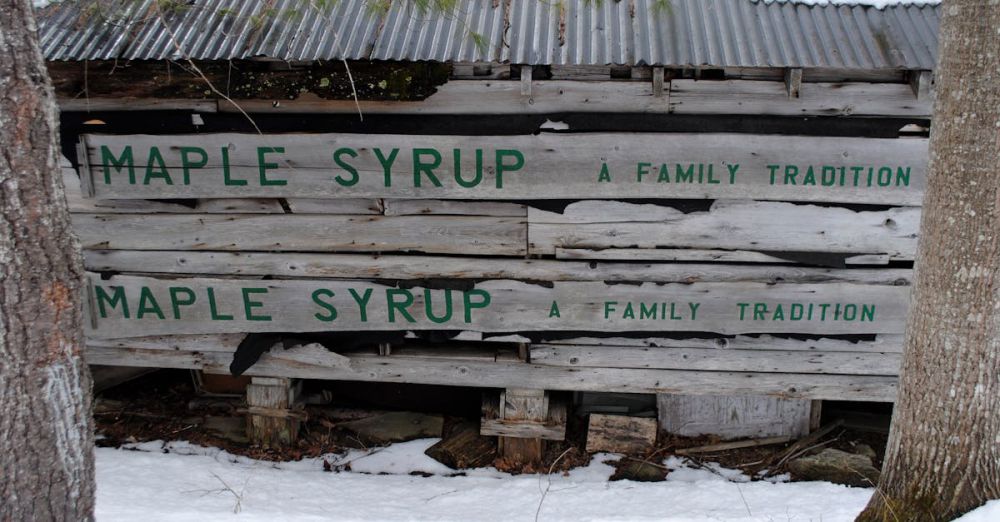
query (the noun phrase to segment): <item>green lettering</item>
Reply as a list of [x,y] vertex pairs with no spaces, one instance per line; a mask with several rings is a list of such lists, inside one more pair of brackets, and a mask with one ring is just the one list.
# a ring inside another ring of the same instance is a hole
[[209,300],[210,316],[213,321],[228,320],[233,320],[235,316],[228,314],[222,314],[218,313],[215,297],[214,288],[208,287],[206,291]]
[[125,146],[122,151],[121,155],[116,158],[107,146],[101,145],[101,152],[102,164],[104,171],[104,178],[105,184],[111,184],[110,169],[114,168],[116,172],[120,174],[122,169],[127,167],[129,176],[129,184],[136,185],[136,179],[133,156],[133,151],[131,146]]
[[639,162],[637,165],[637,177],[636,181],[641,182],[644,175],[648,174],[648,170],[651,164],[646,162]]
[[367,322],[367,309],[368,303],[373,292],[371,288],[366,289],[363,296],[359,296],[357,292],[352,288],[347,289],[359,307],[360,317],[360,322]]
[[736,173],[740,166],[739,164],[728,164],[727,167],[729,175],[729,184],[735,184]]
[[395,160],[400,149],[396,148],[392,149],[388,157],[384,157],[380,148],[374,148],[373,151],[383,169],[384,179],[384,187],[391,187],[391,167]]
[[326,311],[326,314],[320,313],[315,313],[314,316],[317,320],[325,322],[332,322],[338,317],[338,313],[335,307],[330,303],[322,300],[321,297],[331,298],[335,296],[334,292],[328,289],[316,289],[312,294],[312,300]]
[[[180,310],[180,306],[189,306],[195,303],[196,299],[196,295],[194,291],[187,287],[170,287],[169,292],[174,319],[181,319]],[[182,293],[186,295],[186,299],[180,300],[177,296]]]
[[465,181],[461,174],[461,153],[460,149],[454,149],[454,172],[456,181],[461,187],[470,188],[476,186],[480,183],[483,177],[483,153],[482,149],[476,149],[475,154],[476,158],[475,177],[470,181]]
[[910,180],[911,167],[897,167],[896,186],[909,186]]
[[142,319],[146,314],[151,313],[155,314],[161,320],[166,319],[161,309],[151,291],[148,287],[143,286],[141,289],[138,309],[136,315],[136,319]]
[[[185,147],[179,147],[184,185],[190,185],[190,173],[191,169],[199,169],[205,167],[208,161],[208,155],[204,149],[197,147]],[[192,161],[189,156],[193,153],[200,156],[200,160],[196,161]]]
[[555,317],[561,317],[561,314],[558,305],[557,301],[553,300],[551,306],[550,304],[550,309],[548,317],[550,318]]
[[695,164],[690,164],[685,172],[680,164],[677,164],[675,168],[676,176],[676,182],[680,183],[685,181],[693,184],[695,172]]
[[[491,302],[491,296],[487,291],[478,289],[473,289],[464,293],[464,319],[465,323],[471,323],[472,321],[471,313],[473,309],[487,307]],[[474,294],[482,298],[477,302],[473,302],[471,298]]]
[[451,289],[444,289],[445,305],[445,312],[443,316],[439,317],[434,315],[431,296],[433,292],[429,289],[424,289],[424,298],[425,310],[427,318],[434,322],[439,324],[444,323],[450,320],[453,312],[452,298]]
[[[511,149],[498,149],[495,154],[496,164],[496,188],[503,188],[503,172],[508,171],[513,172],[521,169],[525,163],[524,156],[520,151]],[[513,157],[516,161],[512,164],[508,165],[504,163],[504,157]]]
[[670,183],[670,178],[669,169],[666,164],[662,164],[659,170],[659,174],[657,180],[658,183],[665,182]]
[[164,180],[167,185],[174,185],[166,168],[165,163],[158,147],[150,147],[149,156],[146,168],[146,173],[143,182],[144,185],[149,185],[152,178],[159,178]]
[[359,180],[359,175],[357,169],[353,166],[341,159],[341,156],[346,155],[355,158],[359,155],[354,149],[348,148],[338,148],[333,154],[334,162],[340,167],[349,173],[352,177],[345,179],[339,174],[333,178],[335,181],[342,186],[354,186]]
[[265,158],[266,154],[273,153],[285,153],[284,147],[258,147],[257,150],[260,184],[262,186],[280,186],[287,185],[287,180],[272,180],[267,178],[267,171],[275,169],[280,166],[276,163],[268,163]]
[[103,286],[95,286],[94,288],[100,315],[103,318],[108,318],[107,311],[105,307],[105,303],[113,309],[120,303],[122,307],[121,315],[127,320],[130,316],[126,295],[123,287],[119,286],[111,286],[114,290],[113,296],[108,296]]
[[245,316],[248,321],[270,321],[273,319],[268,315],[253,315],[253,308],[263,307],[263,303],[259,301],[253,301],[249,298],[251,294],[264,294],[268,293],[268,288],[242,288],[243,304],[244,304]]
[[600,174],[599,172],[598,182],[611,182],[611,177],[610,172],[606,163],[602,163]]
[[[386,292],[388,308],[388,320],[391,324],[396,322],[396,315],[397,310],[409,323],[417,322],[415,320],[405,308],[411,306],[414,300],[412,293],[405,289],[387,289]],[[396,302],[396,296],[404,296],[403,302]]]
[[[415,148],[412,152],[413,174],[413,183],[415,187],[421,187],[421,182],[420,173],[425,174],[433,185],[441,188],[442,184],[434,174],[433,169],[437,168],[442,163],[442,158],[440,154],[437,150],[429,148]],[[425,163],[420,157],[424,155],[429,155],[434,159],[429,163]]]
[[244,186],[248,184],[248,180],[238,179],[234,179],[231,177],[231,173],[228,147],[221,147],[221,153],[223,165],[223,170],[224,186]]

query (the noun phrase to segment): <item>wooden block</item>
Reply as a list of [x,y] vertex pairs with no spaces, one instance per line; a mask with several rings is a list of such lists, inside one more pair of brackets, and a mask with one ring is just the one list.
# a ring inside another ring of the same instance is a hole
[[601,414],[590,414],[589,419],[586,448],[586,452],[604,452],[634,454],[646,453],[654,447],[657,435],[657,419],[648,418]]
[[670,394],[657,394],[659,427],[669,433],[685,436],[716,435],[724,439],[759,438],[782,436],[798,437],[809,433],[811,401],[807,400],[747,395],[715,396],[694,396]]
[[300,425],[299,417],[293,414],[290,408],[294,404],[295,390],[291,379],[264,377],[254,377],[247,387],[247,401],[248,407],[247,434],[252,443],[267,447],[278,447],[290,445],[295,441]]
[[480,434],[474,423],[462,423],[452,429],[446,437],[426,450],[425,454],[453,469],[476,468],[491,465],[497,456],[497,444],[489,437]]
[[[549,399],[547,394],[544,390],[511,388],[506,390],[501,394],[500,405],[500,418],[507,421],[533,422],[540,424],[547,420]],[[498,444],[500,455],[510,464],[530,464],[542,462],[545,447],[544,440],[540,438],[525,438],[501,436]]]

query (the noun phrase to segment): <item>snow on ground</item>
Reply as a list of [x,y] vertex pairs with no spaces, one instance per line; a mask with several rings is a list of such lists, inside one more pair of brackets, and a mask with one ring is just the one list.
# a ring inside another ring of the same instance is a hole
[[1000,521],[1000,499],[988,502],[983,506],[955,520],[954,522],[995,522]]
[[[369,455],[359,450],[325,457],[331,465],[350,463],[352,472],[323,472],[323,458],[286,463],[262,462],[182,442],[137,444],[128,449],[97,448],[97,518],[98,522],[148,520],[166,521],[235,520],[246,522],[281,520],[326,520],[533,521],[537,511],[539,521],[732,521],[831,522],[852,520],[867,502],[873,490],[818,482],[785,483],[751,482],[738,471],[713,467],[715,472],[687,467],[682,459],[672,458],[663,463],[673,469],[666,482],[646,483],[607,480],[614,470],[604,462],[617,456],[597,454],[589,466],[561,475],[509,475],[493,469],[470,470],[462,477],[422,453],[438,439],[425,439],[392,445]],[[428,477],[414,475],[410,472],[433,473]]]

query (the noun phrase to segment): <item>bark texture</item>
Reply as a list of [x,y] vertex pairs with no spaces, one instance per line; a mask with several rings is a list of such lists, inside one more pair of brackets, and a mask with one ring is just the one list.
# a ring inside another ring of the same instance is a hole
[[937,92],[930,145],[930,174],[924,202],[914,288],[906,337],[899,399],[895,408],[886,460],[879,489],[858,520],[877,521],[947,520],[1000,496],[1000,235],[1000,0],[949,0],[942,4],[939,65],[935,75]]
[[37,30],[29,0],[0,0],[0,147],[0,354],[0,521],[45,520],[89,520],[93,518],[94,477],[93,458],[93,436],[90,409],[91,384],[89,371],[82,359],[82,269],[78,246],[71,230],[58,162],[56,107],[37,39]]

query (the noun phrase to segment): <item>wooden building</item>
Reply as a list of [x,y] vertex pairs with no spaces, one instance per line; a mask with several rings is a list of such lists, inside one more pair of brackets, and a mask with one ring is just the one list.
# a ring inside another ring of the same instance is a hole
[[252,333],[264,352],[245,372],[254,378],[250,407],[264,417],[296,400],[287,390],[295,378],[478,386],[504,392],[483,423],[483,433],[528,438],[562,438],[566,411],[550,402],[550,391],[658,394],[661,427],[679,433],[715,432],[730,436],[804,433],[820,400],[894,401],[925,177],[938,6],[818,6],[746,0],[460,1],[455,9],[422,11],[411,1],[342,0],[321,8],[307,2],[200,0],[175,5],[151,0],[105,4],[99,11],[68,2],[40,10],[40,35],[60,101],[69,202],[89,273],[87,357],[92,364],[229,372],[238,346]]

